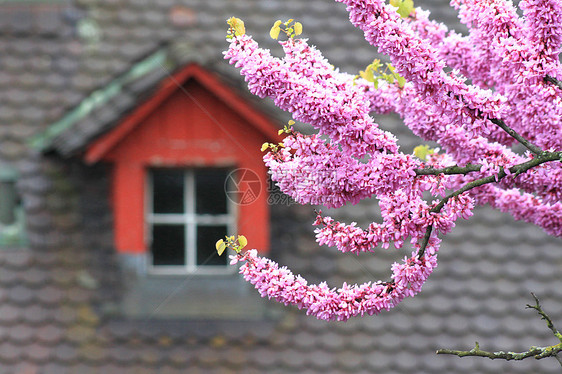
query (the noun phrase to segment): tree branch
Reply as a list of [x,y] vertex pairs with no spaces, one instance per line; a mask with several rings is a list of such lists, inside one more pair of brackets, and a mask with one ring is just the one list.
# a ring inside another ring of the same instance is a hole
[[527,304],[526,307],[537,311],[541,317],[541,319],[546,321],[547,325],[547,326],[560,341],[562,344],[562,335],[555,327],[552,321],[548,315],[543,310],[537,297],[534,293],[531,293],[531,294],[535,300],[535,305],[533,305]]
[[[527,351],[518,353],[514,352],[506,352],[502,351],[492,352],[481,350],[477,341],[475,347],[469,351],[445,349],[438,349],[435,354],[451,354],[460,357],[486,357],[492,359],[518,360],[522,360],[529,357],[535,357],[536,359],[540,359],[548,357],[552,357],[562,350],[562,346],[561,345],[546,347],[532,347]],[[548,355],[543,355],[548,351]]]
[[474,348],[468,351],[445,349],[440,349],[435,352],[438,354],[451,354],[460,357],[474,356],[481,357],[486,357],[491,359],[522,360],[529,357],[533,357],[536,359],[540,359],[548,357],[555,357],[562,367],[562,362],[558,355],[558,353],[562,351],[562,335],[554,326],[551,319],[543,310],[539,303],[539,299],[532,292],[532,295],[536,303],[535,305],[526,304],[526,308],[534,309],[538,312],[542,319],[547,321],[547,325],[556,337],[560,340],[559,344],[546,347],[539,347],[533,346],[527,351],[518,353],[514,352],[506,352],[502,351],[494,352],[490,352],[481,350],[477,341]]
[[552,83],[558,87],[560,89],[562,89],[562,82],[555,78],[549,75],[547,75],[544,77],[544,81]]
[[443,174],[447,175],[460,174],[465,174],[476,171],[480,171],[482,165],[478,164],[468,164],[463,167],[455,165],[443,168],[432,168],[432,167],[416,169],[414,170],[417,175],[438,175]]
[[[457,196],[474,188],[481,186],[485,184],[498,182],[506,176],[508,175],[503,167],[501,167],[497,175],[492,175],[478,179],[468,183],[459,189],[446,196],[434,207],[429,211],[432,213],[439,213],[448,200]],[[509,168],[510,174],[517,176],[541,164],[552,161],[562,161],[562,151],[558,152],[542,152],[537,157],[520,164],[515,165]],[[431,224],[427,229],[421,244],[420,250],[418,254],[418,258],[422,258],[426,249],[432,229]],[[470,166],[474,168],[479,165],[472,165]],[[418,170],[430,170],[428,169],[415,169]],[[436,170],[443,170],[441,169],[433,169]],[[427,174],[419,174],[422,175],[429,175]]]
[[489,120],[505,131],[534,154],[538,155],[542,152],[541,148],[540,148],[521,136],[514,130],[505,124],[504,120],[498,119],[493,118]]

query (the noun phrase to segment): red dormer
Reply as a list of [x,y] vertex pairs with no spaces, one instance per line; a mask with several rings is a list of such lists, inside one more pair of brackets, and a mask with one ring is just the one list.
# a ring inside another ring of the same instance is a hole
[[165,80],[151,97],[127,116],[114,128],[91,144],[84,156],[87,163],[103,161],[113,164],[112,201],[114,213],[115,244],[118,252],[128,254],[147,254],[149,269],[158,272],[184,272],[226,269],[226,256],[220,258],[215,255],[214,243],[225,235],[244,234],[251,247],[267,252],[269,247],[269,225],[267,172],[262,160],[261,145],[266,141],[279,141],[276,124],[257,111],[210,72],[193,63]]

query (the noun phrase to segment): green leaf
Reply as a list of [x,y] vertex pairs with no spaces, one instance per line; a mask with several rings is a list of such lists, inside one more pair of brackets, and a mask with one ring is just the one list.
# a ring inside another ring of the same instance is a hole
[[406,79],[403,77],[397,74],[395,76],[397,80],[397,82],[400,88],[403,88],[406,82]]
[[294,35],[297,36],[301,34],[302,34],[302,24],[299,22],[295,22],[294,27]]
[[426,161],[428,156],[432,154],[436,153],[436,150],[431,148],[427,145],[419,145],[414,148],[414,155],[418,158],[423,161]]
[[238,251],[242,249],[246,246],[248,242],[247,243],[247,238],[243,235],[238,235],[238,242],[239,244]]
[[360,73],[359,73],[361,77],[369,82],[374,82],[375,78],[374,77],[374,72],[372,69],[368,68],[364,71],[360,71]]
[[235,36],[244,35],[245,33],[245,28],[244,23],[241,19],[234,17],[230,17],[227,22],[228,24],[231,28]]
[[395,79],[395,76],[392,74],[384,74],[383,73],[382,78],[390,84],[394,83]]
[[270,37],[275,40],[278,39],[279,34],[281,29],[280,30],[281,21],[279,20],[277,20],[274,24],[270,31]]
[[225,240],[221,239],[216,242],[216,249],[219,256],[221,256],[225,249],[226,249],[227,245],[224,241]]
[[403,18],[407,18],[414,10],[414,5],[413,0],[390,0],[389,3],[393,6],[398,8],[397,13]]

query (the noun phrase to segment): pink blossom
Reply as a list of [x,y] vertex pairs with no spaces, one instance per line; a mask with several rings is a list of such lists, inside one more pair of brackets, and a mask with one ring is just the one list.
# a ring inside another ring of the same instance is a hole
[[[552,80],[562,78],[559,56],[562,39],[562,0],[521,0],[524,18],[519,17],[511,2],[500,0],[452,0],[469,32],[462,36],[431,20],[428,12],[418,9],[405,19],[383,0],[335,0],[346,4],[353,24],[363,30],[367,41],[389,56],[396,71],[407,80],[405,85],[381,83],[377,89],[370,82],[339,71],[305,40],[290,38],[282,43],[284,58],[273,57],[248,35],[233,36],[224,57],[241,70],[252,93],[272,99],[278,107],[291,113],[295,119],[312,125],[319,133],[306,136],[292,129],[282,143],[265,154],[264,161],[274,182],[297,202],[334,208],[372,198],[379,202],[382,220],[361,228],[355,222],[345,223],[319,213],[315,219],[317,243],[350,253],[373,252],[378,248],[400,248],[409,241],[415,251],[402,262],[391,264],[391,280],[331,288],[325,283],[309,286],[306,280],[251,250],[230,257],[233,265],[242,260],[240,272],[265,297],[296,306],[321,319],[345,321],[353,316],[378,313],[392,308],[406,297],[416,295],[437,264],[440,237],[449,234],[459,218],[470,219],[475,204],[488,204],[521,220],[535,224],[551,235],[562,236],[562,164],[557,159],[534,166],[521,174],[522,167],[549,153],[562,152],[562,91]],[[439,143],[439,151],[422,160],[401,152],[393,135],[380,129],[371,115],[372,111],[379,113],[397,112],[416,136]],[[468,173],[452,174],[433,170],[467,165],[472,168]],[[513,146],[519,143],[519,135],[531,143],[524,154]],[[516,135],[503,131],[502,124],[515,131]],[[428,169],[435,171],[427,175],[417,175]],[[474,182],[487,182],[474,188]]]
[[255,248],[237,256],[240,261],[246,261],[241,267],[240,272],[246,280],[255,286],[261,296],[276,300],[286,305],[295,305],[300,309],[305,309],[308,315],[313,315],[320,319],[329,320],[345,321],[352,317],[360,315],[373,315],[394,307],[406,297],[412,297],[421,291],[422,286],[437,265],[435,254],[438,248],[439,242],[435,237],[431,242],[427,255],[418,260],[416,252],[409,258],[405,258],[402,264],[396,263],[392,265],[392,282],[369,282],[359,285],[349,285],[344,283],[340,289],[329,288],[327,284],[309,285],[307,281],[299,275],[295,275],[285,267],[281,267],[276,263],[269,259],[258,256]]

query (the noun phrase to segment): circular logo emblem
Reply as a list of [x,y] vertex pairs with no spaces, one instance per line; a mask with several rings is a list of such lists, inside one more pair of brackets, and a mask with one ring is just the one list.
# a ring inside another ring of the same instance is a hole
[[224,188],[227,197],[233,202],[240,205],[247,205],[252,203],[259,197],[261,190],[261,182],[257,174],[252,170],[244,168],[234,169],[231,173],[229,173],[226,179]]

